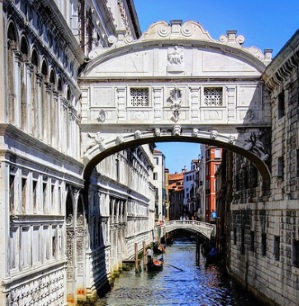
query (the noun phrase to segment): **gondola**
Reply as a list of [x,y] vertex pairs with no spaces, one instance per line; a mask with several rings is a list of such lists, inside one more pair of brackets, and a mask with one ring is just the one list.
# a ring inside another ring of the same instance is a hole
[[163,267],[164,262],[163,257],[159,259],[155,258],[151,259],[152,260],[148,263],[147,264],[147,270],[148,272],[155,271],[160,271],[164,268]]

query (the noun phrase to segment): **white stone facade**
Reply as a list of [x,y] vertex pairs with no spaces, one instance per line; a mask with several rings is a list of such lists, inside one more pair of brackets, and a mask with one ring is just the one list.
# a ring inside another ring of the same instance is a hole
[[[84,64],[84,56],[96,46],[107,46],[109,37],[117,27],[137,38],[140,32],[130,1],[109,1],[108,7],[94,7],[93,1],[16,1],[0,1],[0,39],[2,43],[0,49],[1,70],[0,77],[0,207],[1,236],[0,273],[1,282],[0,305],[76,305],[78,300],[93,296],[100,287],[111,280],[121,267],[123,259],[134,256],[135,242],[141,251],[143,242],[149,243],[154,225],[154,189],[152,185],[152,148],[148,145],[130,150],[122,150],[101,163],[89,178],[87,186],[83,177],[84,164],[81,157],[80,130],[81,110],[81,93],[77,80],[79,67]],[[116,157],[120,177],[116,176]],[[112,21],[103,25],[103,18]],[[108,9],[113,4],[113,10]]]

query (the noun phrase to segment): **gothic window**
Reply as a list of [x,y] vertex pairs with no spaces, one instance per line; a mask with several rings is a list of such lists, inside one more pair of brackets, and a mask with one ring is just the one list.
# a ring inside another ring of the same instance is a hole
[[20,95],[21,101],[21,127],[24,128],[26,127],[27,109],[27,97],[26,93],[28,84],[27,75],[27,67],[25,64],[28,60],[28,45],[27,41],[25,37],[22,37],[21,42],[21,46],[20,50],[22,55],[20,67],[21,81],[21,90]]
[[223,104],[223,88],[221,87],[205,87],[204,90],[204,102],[205,106],[213,107],[216,106],[222,106]]
[[62,92],[63,87],[62,86],[62,82],[61,78],[59,78],[57,84],[57,90],[60,92]]
[[140,106],[144,107],[145,106],[149,106],[149,89],[147,88],[130,88],[130,98],[131,106]]
[[37,135],[38,125],[38,107],[37,103],[38,99],[38,93],[37,95],[38,90],[37,83],[38,61],[38,56],[37,51],[33,48],[31,59],[31,63],[33,66],[33,72],[31,75],[31,100],[32,108],[31,106],[32,112],[32,128],[34,135]]
[[50,82],[53,86],[54,88],[55,84],[55,77],[54,70],[51,70],[50,75],[49,82],[50,80]]
[[14,25],[11,23],[9,26],[7,35],[8,47],[8,79],[9,97],[8,114],[10,122],[13,122],[15,118],[16,101],[15,82],[14,64],[15,58],[14,51],[16,47],[16,41],[17,43],[16,35],[16,31]]
[[72,198],[70,192],[68,192],[66,202],[66,211],[67,225],[71,225],[72,223],[74,213],[73,209],[73,205]]

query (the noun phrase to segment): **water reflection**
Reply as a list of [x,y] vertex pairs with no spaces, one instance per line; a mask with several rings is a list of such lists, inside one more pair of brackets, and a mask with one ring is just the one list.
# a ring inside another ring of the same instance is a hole
[[154,305],[172,306],[176,305],[185,306],[197,305],[202,306],[220,305],[227,306],[233,306],[237,305],[248,306],[258,305],[245,292],[235,287],[222,270],[218,266],[214,265],[205,266],[205,259],[201,258],[199,266],[196,266],[195,253],[195,244],[191,241],[185,241],[182,240],[174,242],[172,246],[167,246],[166,253],[164,256],[165,263],[163,271],[157,272],[148,272],[144,271],[136,275],[134,269],[130,271],[125,271],[121,274],[120,278],[116,280],[113,289],[106,296],[98,301],[97,306],[133,306],[145,305],[149,306]]

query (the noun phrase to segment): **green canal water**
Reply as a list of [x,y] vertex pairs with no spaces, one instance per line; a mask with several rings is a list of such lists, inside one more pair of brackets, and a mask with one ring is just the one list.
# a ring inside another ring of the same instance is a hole
[[171,306],[216,306],[220,305],[225,306],[256,306],[261,304],[248,295],[248,294],[234,284],[220,267],[216,265],[205,265],[205,260],[201,255],[200,266],[196,266],[195,251],[196,245],[192,240],[176,240],[171,246],[167,246],[164,256],[165,263],[162,271],[156,272],[149,272],[143,271],[139,274],[135,273],[134,269],[129,271],[124,271],[116,281],[112,289],[102,298],[97,302],[96,306],[152,306],[156,305]]

